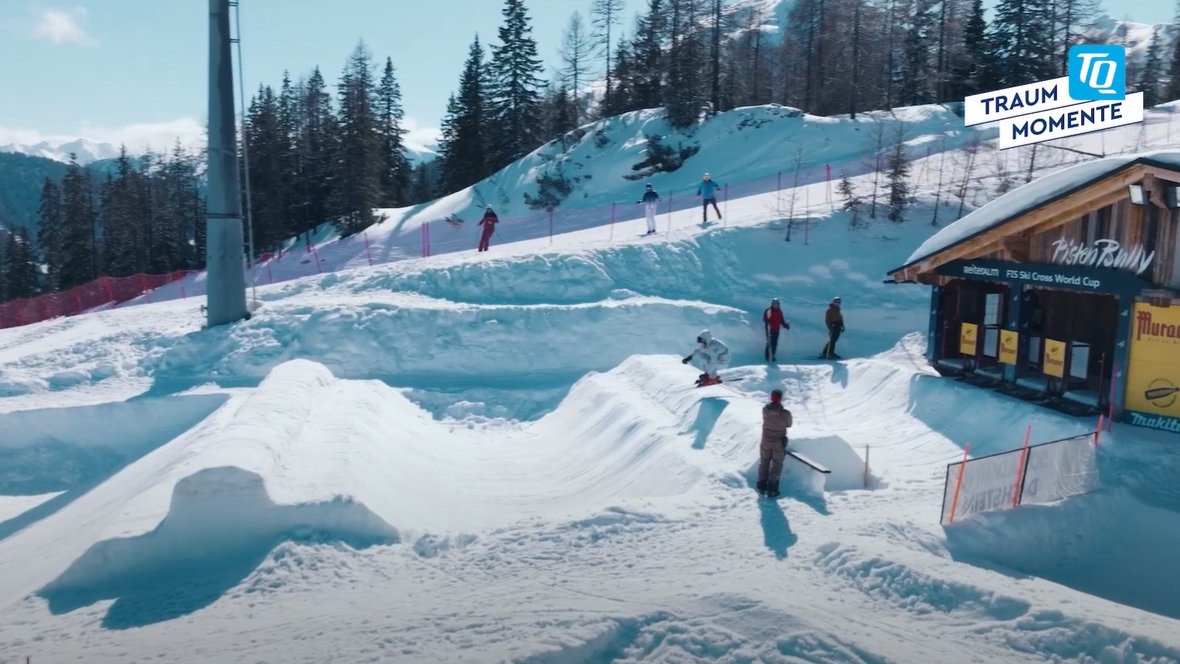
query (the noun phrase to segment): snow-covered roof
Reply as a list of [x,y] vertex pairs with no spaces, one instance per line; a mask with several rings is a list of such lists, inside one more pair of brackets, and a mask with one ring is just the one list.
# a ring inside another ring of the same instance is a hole
[[1157,151],[1101,158],[1064,168],[1015,189],[950,224],[931,236],[912,253],[901,269],[1003,224],[1040,206],[1084,188],[1095,181],[1137,163],[1152,163],[1165,167],[1180,170],[1180,152],[1173,150]]

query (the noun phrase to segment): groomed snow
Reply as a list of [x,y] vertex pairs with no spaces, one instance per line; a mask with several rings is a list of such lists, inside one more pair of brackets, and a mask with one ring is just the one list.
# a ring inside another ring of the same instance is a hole
[[[928,294],[923,288],[881,284],[884,274],[931,234],[928,188],[904,225],[880,221],[854,232],[825,199],[823,183],[809,185],[811,226],[788,243],[776,194],[730,200],[725,225],[639,240],[596,228],[468,253],[316,275],[257,289],[261,306],[249,321],[204,331],[197,300],[175,299],[0,330],[0,661],[115,663],[153,660],[183,662],[772,662],[1046,662],[1165,664],[1180,661],[1180,622],[1171,608],[1169,548],[1175,547],[1178,455],[1168,437],[1117,425],[1097,449],[1104,490],[1084,497],[938,525],[947,462],[1016,448],[1031,424],[1035,441],[1085,433],[1096,424],[934,376],[923,360]],[[777,387],[796,418],[791,445],[834,469],[821,478],[788,461],[782,500],[760,500],[754,495],[760,407]],[[700,329],[708,327],[732,345],[735,359],[723,385],[694,389],[696,370],[680,363]],[[824,307],[834,294],[846,303],[845,361],[818,362]],[[778,365],[763,363],[759,315],[772,296],[779,296],[792,325],[781,343]],[[914,165],[927,186],[943,156]]]

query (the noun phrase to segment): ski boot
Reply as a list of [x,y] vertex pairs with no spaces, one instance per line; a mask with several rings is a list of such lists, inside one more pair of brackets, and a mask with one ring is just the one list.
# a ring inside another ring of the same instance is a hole
[[721,383],[722,381],[720,377],[710,377],[706,375],[698,381],[698,386],[707,386]]
[[770,498],[773,499],[780,497],[779,486],[779,481],[772,481],[768,483],[765,495]]
[[759,496],[765,496],[767,492],[767,483],[764,481],[758,481],[756,484],[756,489]]

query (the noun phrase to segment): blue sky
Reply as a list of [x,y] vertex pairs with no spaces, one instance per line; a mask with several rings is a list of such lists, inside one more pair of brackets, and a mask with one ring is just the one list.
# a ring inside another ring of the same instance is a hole
[[[126,141],[133,150],[146,144],[164,148],[177,134],[188,140],[199,134],[205,117],[208,0],[2,0],[0,10],[0,143],[81,137],[113,142]],[[358,40],[362,38],[379,61],[392,56],[403,92],[409,127],[419,139],[432,135],[441,119],[448,95],[455,89],[470,39],[478,32],[485,43],[495,41],[503,0],[342,0],[332,3],[309,0],[241,0],[242,46],[248,96],[261,82],[278,85],[285,67],[296,77],[318,64],[331,85]],[[591,0],[527,0],[541,54],[550,66],[557,65],[561,33],[573,11],[587,12]],[[1175,0],[1105,0],[1105,8],[1111,16],[1152,23],[1171,21]],[[625,27],[630,30],[632,16],[647,4],[644,0],[626,0]]]

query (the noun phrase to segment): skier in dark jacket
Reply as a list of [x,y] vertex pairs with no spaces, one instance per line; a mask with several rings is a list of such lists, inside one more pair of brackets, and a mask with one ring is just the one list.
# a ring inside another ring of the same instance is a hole
[[770,307],[765,310],[763,317],[767,342],[765,353],[766,361],[776,361],[777,345],[781,329],[790,329],[789,321],[785,320],[778,298],[773,298]]
[[782,405],[782,390],[775,389],[771,393],[771,401],[762,408],[763,423],[760,447],[760,462],[756,487],[759,494],[772,498],[779,497],[779,483],[787,446],[787,429],[793,425],[792,413]]
[[645,204],[646,219],[647,225],[647,235],[656,233],[656,222],[655,218],[657,206],[657,202],[660,200],[660,196],[654,190],[650,183],[645,185],[645,192],[642,197],[641,201],[636,202]]
[[698,196],[703,197],[703,222],[707,222],[707,212],[709,204],[712,204],[719,220],[721,219],[721,212],[717,206],[716,197],[716,192],[720,185],[712,180],[710,174],[706,173],[698,189]]
[[499,221],[498,217],[493,210],[491,205],[487,205],[484,216],[478,223],[479,226],[483,226],[483,229],[479,244],[478,252],[483,252],[488,250],[489,242],[490,238],[494,232],[495,226]]
[[825,324],[829,332],[829,339],[824,348],[820,358],[829,359],[841,359],[841,357],[835,353],[836,344],[839,338],[844,331],[844,322],[841,310],[841,297],[836,297],[831,302],[825,314]]

